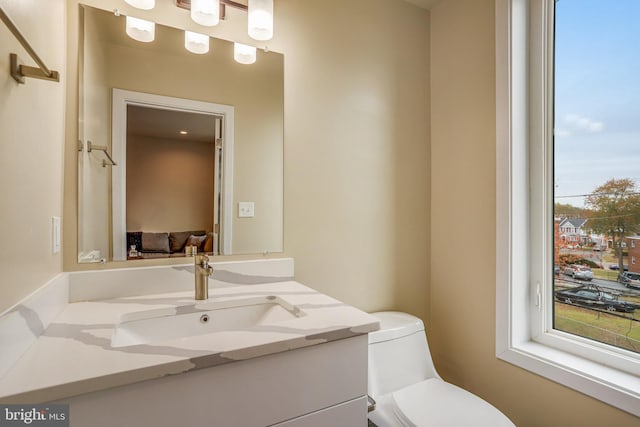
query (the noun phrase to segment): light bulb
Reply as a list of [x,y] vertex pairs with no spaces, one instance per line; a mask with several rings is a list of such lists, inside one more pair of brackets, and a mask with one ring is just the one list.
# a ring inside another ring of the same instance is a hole
[[194,22],[204,26],[214,26],[219,23],[220,7],[219,0],[191,0],[191,17]]
[[256,47],[251,46],[239,43],[234,43],[234,59],[238,62],[242,64],[252,64],[256,62]]
[[125,0],[126,3],[136,8],[145,10],[149,10],[154,8],[155,6],[155,0]]
[[191,52],[197,54],[206,54],[209,50],[209,36],[206,35],[185,30],[185,48]]
[[249,0],[248,5],[248,33],[251,38],[262,41],[270,40],[273,36],[273,0]]
[[126,18],[126,33],[132,38],[138,41],[143,42],[150,42],[154,40],[155,36],[155,23],[141,19],[128,16]]

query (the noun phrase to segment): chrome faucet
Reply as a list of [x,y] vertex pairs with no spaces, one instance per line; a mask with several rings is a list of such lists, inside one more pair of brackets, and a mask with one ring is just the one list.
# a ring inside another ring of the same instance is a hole
[[208,280],[209,276],[213,273],[213,268],[209,264],[209,260],[208,256],[204,255],[196,255],[194,260],[195,266],[195,300],[208,300]]

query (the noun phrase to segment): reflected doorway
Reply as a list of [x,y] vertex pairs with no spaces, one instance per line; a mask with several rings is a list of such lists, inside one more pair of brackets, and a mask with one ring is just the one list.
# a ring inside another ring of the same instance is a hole
[[[144,254],[144,258],[184,256],[183,246],[171,239],[168,249],[160,236],[166,233],[177,236],[190,230],[207,236],[207,252],[217,255],[231,253],[231,222],[224,219],[230,215],[232,191],[232,133],[226,129],[233,121],[233,108],[221,105],[114,89],[113,154],[123,167],[113,175],[113,260],[127,260],[131,240],[143,235],[148,239],[157,233],[159,246]],[[231,142],[224,136],[231,136]]]

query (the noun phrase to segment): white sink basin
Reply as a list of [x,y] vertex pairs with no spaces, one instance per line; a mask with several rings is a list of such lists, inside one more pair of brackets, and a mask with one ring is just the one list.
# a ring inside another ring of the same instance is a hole
[[255,297],[219,302],[206,302],[171,308],[157,309],[123,314],[114,331],[111,342],[111,347],[122,347],[134,345],[155,343],[163,341],[218,332],[245,329],[259,326],[272,325],[306,315],[300,309],[275,296]]

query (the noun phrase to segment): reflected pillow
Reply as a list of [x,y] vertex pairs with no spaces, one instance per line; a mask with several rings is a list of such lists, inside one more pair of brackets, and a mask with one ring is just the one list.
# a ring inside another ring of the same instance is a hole
[[197,246],[199,252],[203,252],[204,247],[204,243],[206,239],[207,235],[202,235],[200,236],[190,235],[186,241],[185,246]]
[[170,252],[169,243],[168,233],[154,233],[142,232],[142,252],[149,252],[168,253]]
[[202,252],[209,253],[213,252],[214,242],[214,232],[210,232],[206,234],[206,238],[204,242],[203,243],[203,247]]
[[169,233],[169,239],[170,249],[171,253],[177,252],[181,252],[184,250],[185,244],[188,238],[192,235],[196,236],[205,235],[206,231],[202,230],[194,231],[173,232]]

